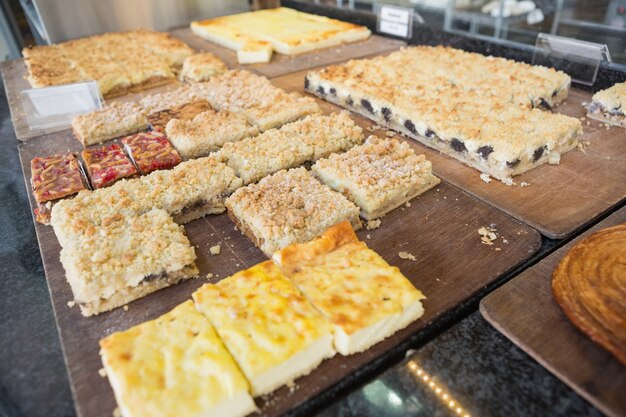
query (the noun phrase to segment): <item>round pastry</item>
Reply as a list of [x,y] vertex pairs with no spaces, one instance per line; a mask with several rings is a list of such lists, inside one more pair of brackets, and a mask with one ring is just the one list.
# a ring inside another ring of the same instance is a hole
[[587,237],[572,247],[554,271],[552,279],[552,291],[557,302],[571,321],[576,326],[594,341],[610,352],[626,366],[626,223],[602,230]]

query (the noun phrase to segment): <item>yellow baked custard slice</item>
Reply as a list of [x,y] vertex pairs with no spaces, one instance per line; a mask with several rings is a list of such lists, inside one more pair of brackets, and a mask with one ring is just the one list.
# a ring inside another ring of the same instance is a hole
[[313,370],[323,360],[333,355],[331,328],[328,322],[304,297],[300,292],[272,261],[267,261],[213,284],[206,284],[192,295],[199,311],[207,316],[248,380],[254,396],[263,395]]
[[425,298],[396,267],[391,266],[363,242],[359,241],[351,226],[347,221],[330,228],[319,237],[307,243],[291,245],[275,253],[273,258],[280,266],[283,271],[322,314],[333,324],[334,348],[344,356],[363,351],[410,324],[424,314],[421,300]]
[[238,417],[247,415],[255,411],[256,407],[248,392],[248,383],[208,320],[194,308],[194,303],[190,299],[155,320],[148,321],[121,332],[114,333],[100,341],[102,361],[123,417],[200,417],[209,416]]
[[269,62],[273,51],[289,55],[302,53],[346,43],[367,39],[371,33],[366,27],[344,22],[326,17],[306,13],[287,8],[280,7],[192,22],[190,26],[193,33],[201,37],[226,47],[237,51],[239,63],[248,63]]

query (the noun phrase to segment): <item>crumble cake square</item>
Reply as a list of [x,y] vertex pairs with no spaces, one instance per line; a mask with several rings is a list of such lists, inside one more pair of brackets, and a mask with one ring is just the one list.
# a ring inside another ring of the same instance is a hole
[[272,261],[266,261],[213,284],[205,284],[192,295],[199,311],[208,317],[250,383],[253,396],[264,395],[302,375],[308,374],[326,358],[333,356],[331,328],[329,324]]
[[595,93],[592,97],[592,102],[586,105],[588,112],[588,116],[597,120],[626,128],[626,82],[618,83],[607,89]]
[[241,231],[246,234],[269,258],[276,251],[292,243],[306,242],[319,235],[329,227],[347,219],[355,229],[360,229],[359,208],[342,195],[334,191],[330,187],[320,184],[304,167],[288,170],[283,170],[262,179],[259,183],[246,186],[235,191],[225,202],[229,216]]
[[140,106],[136,103],[130,102],[122,103],[116,102],[102,109],[76,116],[72,120],[72,129],[75,136],[85,147],[119,137],[137,132],[148,128],[148,121]]
[[421,302],[425,297],[400,271],[397,267],[390,266],[385,260],[359,240],[348,222],[343,222],[330,228],[319,237],[307,243],[293,244],[275,253],[273,258],[280,266],[284,274],[288,276],[319,311],[333,324],[334,348],[344,356],[363,351],[405,327],[422,316],[424,311]]
[[163,134],[156,132],[149,133],[145,132],[123,138],[121,141],[125,147],[129,155],[143,176],[156,170],[170,169],[177,165],[181,162],[181,157]]
[[119,408],[123,417],[216,416],[243,417],[255,411],[256,407],[248,392],[248,383],[209,321],[196,310],[192,301],[188,300],[167,313],[153,320],[147,321],[124,331],[116,332],[100,340],[100,353],[106,374],[113,390]]
[[243,70],[232,70],[212,78],[206,84],[204,96],[216,110],[228,110],[234,112],[243,112],[248,118],[250,124],[255,125],[262,131],[277,127],[314,113],[322,113],[314,99],[294,93],[290,94],[279,88],[272,85],[268,79]]
[[221,74],[229,70],[223,61],[213,54],[208,52],[203,52],[187,57],[183,63],[182,69],[179,75],[180,80],[184,82],[202,82],[207,81],[213,77]]
[[73,294],[74,300],[79,306],[84,316],[91,316],[123,305],[129,302],[198,274],[198,270],[195,264],[196,255],[184,232],[183,227],[176,224],[165,210],[153,209],[137,216],[127,216],[119,214],[110,217],[106,224],[87,226],[84,233],[79,236],[73,236],[62,249],[60,258]]
[[235,142],[248,137],[252,137],[259,134],[257,127],[249,124],[247,119],[242,113],[235,113],[225,110],[217,112],[210,110],[199,114],[190,120],[173,119],[167,124],[165,132],[172,144],[184,159],[198,158],[218,150],[228,142]]
[[235,171],[245,184],[255,182],[264,177],[280,170],[294,167],[309,161],[314,161],[335,152],[345,151],[355,145],[362,143],[363,139],[362,130],[345,112],[328,115],[311,115],[299,120],[265,132],[258,136],[237,142],[226,143],[216,155]]
[[395,139],[382,139],[371,135],[363,145],[356,146],[342,154],[331,154],[328,158],[318,160],[311,169],[315,176],[334,190],[346,196],[361,208],[361,217],[367,220],[375,219],[382,216],[440,183],[440,179],[433,175],[431,162],[426,160],[424,155],[417,155],[407,143],[401,143]]
[[92,186],[95,189],[109,186],[120,179],[134,176],[138,174],[137,170],[120,145],[116,143],[99,148],[82,150],[81,154]]

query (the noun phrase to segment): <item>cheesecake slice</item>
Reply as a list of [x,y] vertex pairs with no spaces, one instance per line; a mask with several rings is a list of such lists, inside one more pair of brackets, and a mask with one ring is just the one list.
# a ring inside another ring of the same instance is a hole
[[300,292],[272,261],[266,261],[218,282],[217,284],[205,284],[192,295],[199,311],[208,317],[251,385],[251,391],[254,396],[263,395],[312,371],[326,358],[333,356],[331,328],[328,322],[304,297]]
[[179,305],[169,312],[155,319],[137,325],[127,330],[111,334],[100,341],[100,353],[106,374],[113,389],[122,417],[149,417],[208,416],[243,417],[257,410],[248,390],[248,383],[208,320],[195,309],[193,302],[189,300]]
[[421,317],[424,311],[421,302],[425,297],[397,268],[391,266],[363,242],[359,241],[349,222],[342,222],[324,232],[321,236],[307,243],[290,245],[275,253],[273,258],[285,273],[311,302],[332,324],[335,349],[343,355],[348,355],[366,350]]

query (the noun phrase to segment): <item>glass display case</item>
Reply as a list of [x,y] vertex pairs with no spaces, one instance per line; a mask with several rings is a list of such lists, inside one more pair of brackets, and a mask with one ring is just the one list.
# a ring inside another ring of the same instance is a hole
[[449,32],[519,46],[531,46],[535,44],[538,33],[544,33],[607,45],[613,62],[626,68],[626,0],[604,0],[589,2],[578,0],[392,0],[381,2],[365,0],[341,0],[333,1],[309,0],[318,4],[328,4],[338,7],[373,13],[381,3],[413,8],[415,23],[443,29]]

